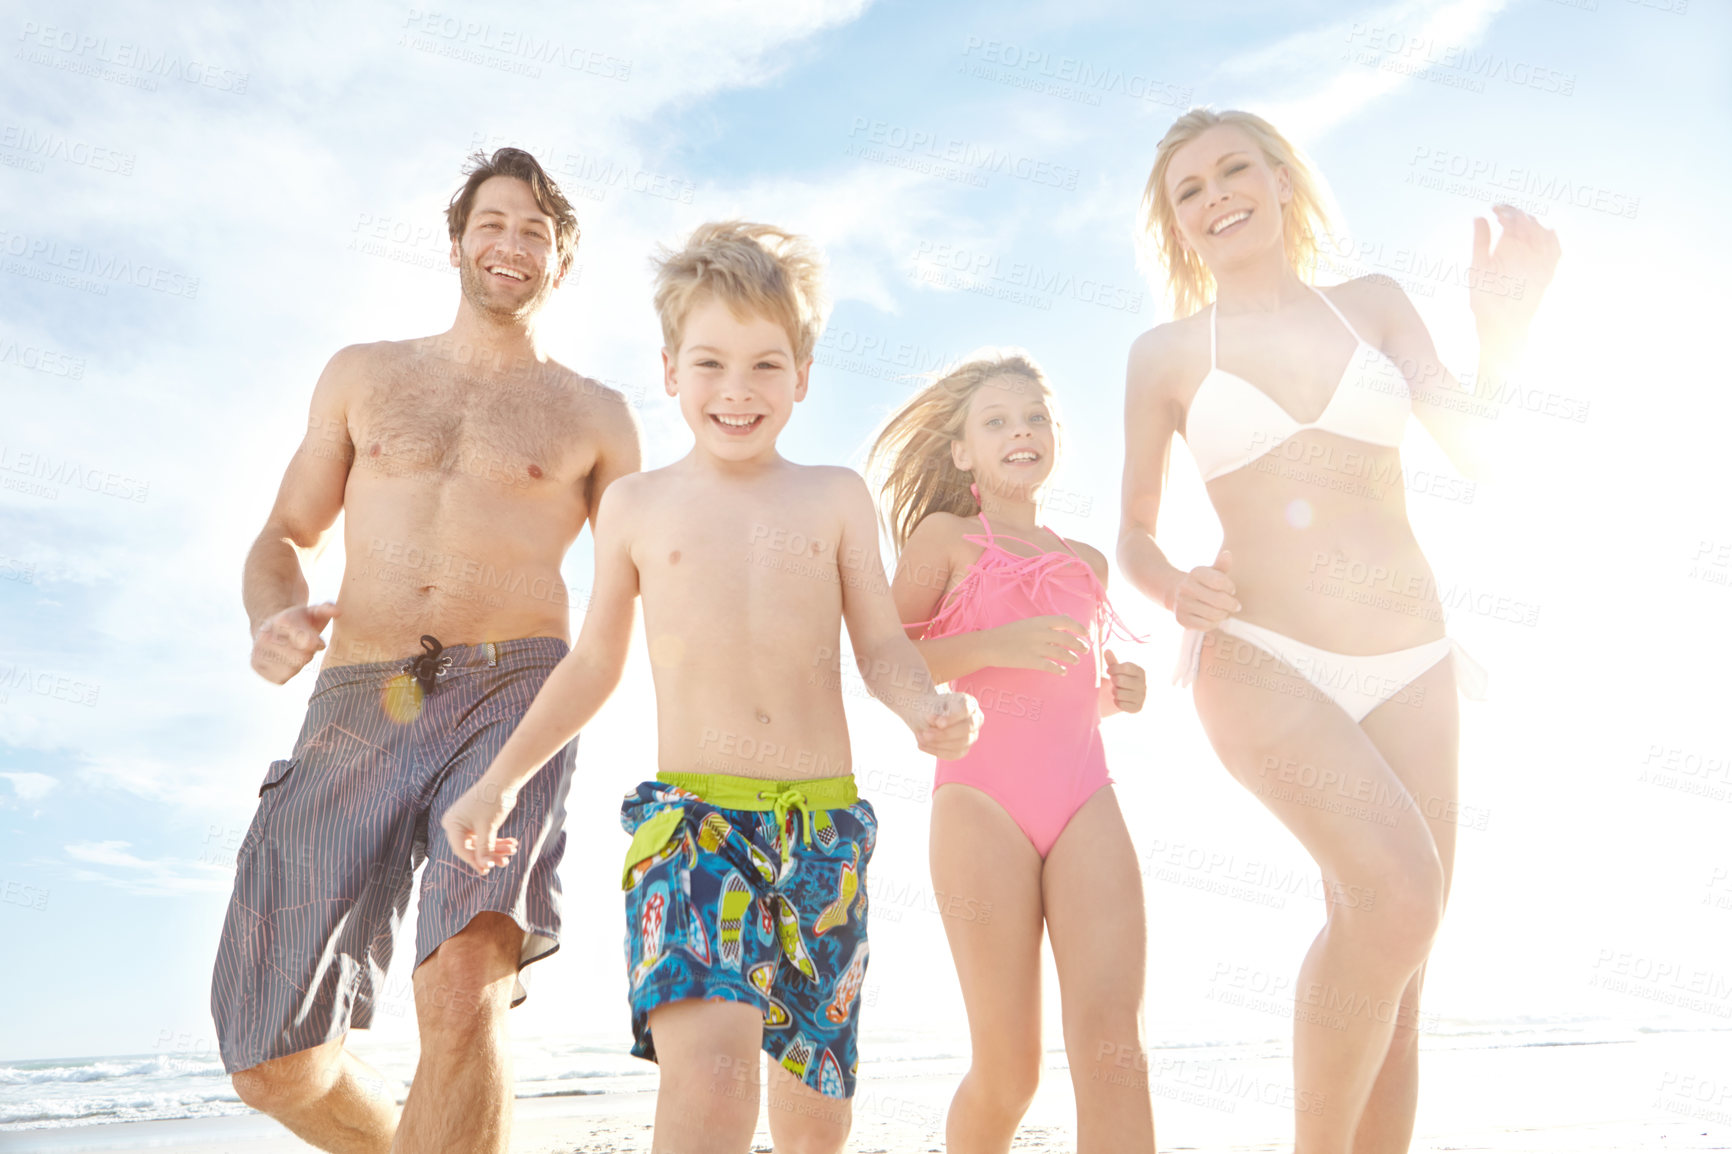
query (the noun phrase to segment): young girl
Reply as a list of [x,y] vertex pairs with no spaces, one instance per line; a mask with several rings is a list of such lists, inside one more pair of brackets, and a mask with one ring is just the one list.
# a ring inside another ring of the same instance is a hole
[[1040,369],[1023,353],[972,358],[923,390],[888,421],[869,454],[868,469],[885,476],[883,498],[899,559],[893,590],[898,609],[935,680],[974,695],[985,717],[979,740],[964,758],[938,761],[931,827],[931,868],[970,1023],[972,1061],[947,1117],[947,1143],[952,1154],[1006,1152],[1038,1083],[1041,1064],[1040,945],[1043,922],[1050,934],[1063,997],[1065,1041],[1077,1100],[1079,1151],[1152,1152],[1155,1148],[1141,1024],[1146,922],[1138,861],[1110,784],[1097,725],[1105,713],[1140,710],[1145,696],[1144,670],[1100,648],[1108,633],[1124,630],[1106,600],[1107,562],[1095,548],[1066,540],[1037,523],[1037,494],[1052,472],[1057,445],[1051,395]]

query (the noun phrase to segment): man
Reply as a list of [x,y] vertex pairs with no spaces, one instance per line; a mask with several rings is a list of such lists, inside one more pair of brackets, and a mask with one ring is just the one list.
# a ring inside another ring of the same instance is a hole
[[[530,154],[507,147],[474,162],[446,213],[462,294],[454,324],[441,336],[344,348],[330,361],[314,389],[308,431],[245,565],[243,594],[253,633],[252,668],[281,685],[325,647],[319,633],[336,621],[293,756],[270,767],[243,847],[213,980],[212,1004],[223,1059],[240,1097],[318,1147],[333,1151],[506,1151],[512,1088],[504,1011],[524,997],[517,971],[556,948],[563,805],[575,740],[526,783],[513,832],[525,855],[482,879],[458,864],[437,833],[442,812],[486,767],[567,647],[570,608],[559,565],[611,481],[640,468],[640,434],[622,396],[557,364],[539,349],[535,318],[570,267],[579,231],[570,205]],[[381,1079],[343,1047],[347,1028],[369,1026],[416,867],[424,859],[413,984],[422,1053],[401,1118]],[[310,606],[300,560],[318,552],[342,512],[347,563],[337,602]]]

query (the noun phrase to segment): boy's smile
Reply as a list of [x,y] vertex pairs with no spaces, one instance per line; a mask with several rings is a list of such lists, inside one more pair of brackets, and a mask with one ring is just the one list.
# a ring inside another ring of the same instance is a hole
[[758,315],[736,316],[725,301],[712,297],[694,304],[686,317],[677,356],[663,351],[666,390],[679,400],[681,411],[701,450],[725,461],[749,461],[774,453],[775,439],[791,415],[792,406],[805,396],[810,362],[796,364],[790,335],[775,322]]

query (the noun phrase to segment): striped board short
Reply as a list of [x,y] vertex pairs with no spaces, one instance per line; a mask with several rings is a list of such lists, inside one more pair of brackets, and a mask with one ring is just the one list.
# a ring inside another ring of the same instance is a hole
[[[230,1073],[340,1038],[349,1028],[367,1028],[382,1000],[388,1013],[413,1012],[410,986],[389,993],[384,985],[396,927],[405,915],[416,868],[422,865],[415,966],[484,911],[508,915],[525,931],[518,969],[557,950],[564,805],[576,743],[575,738],[526,783],[499,836],[518,838],[519,853],[483,878],[455,858],[439,825],[443,813],[488,767],[568,647],[560,638],[537,637],[444,648],[414,668],[401,661],[337,666],[320,671],[293,754],[270,765],[259,791],[259,807],[238,852],[235,883],[215,963],[211,1000],[222,1060]],[[527,997],[519,975],[512,1006]]]

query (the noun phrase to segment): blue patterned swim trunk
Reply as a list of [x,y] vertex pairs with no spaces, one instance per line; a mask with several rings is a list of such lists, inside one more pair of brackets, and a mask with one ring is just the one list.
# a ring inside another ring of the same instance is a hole
[[[852,778],[778,781],[711,775],[662,774],[679,782],[645,781],[623,802],[621,824],[634,836],[625,867],[626,947],[635,1056],[656,1060],[648,1017],[657,1006],[693,998],[751,1004],[763,1014],[763,1049],[786,1070],[825,1096],[848,1099],[855,1090],[860,995],[868,959],[866,868],[875,845],[877,822],[871,804],[856,797]],[[744,803],[750,808],[725,808],[711,802]]]

